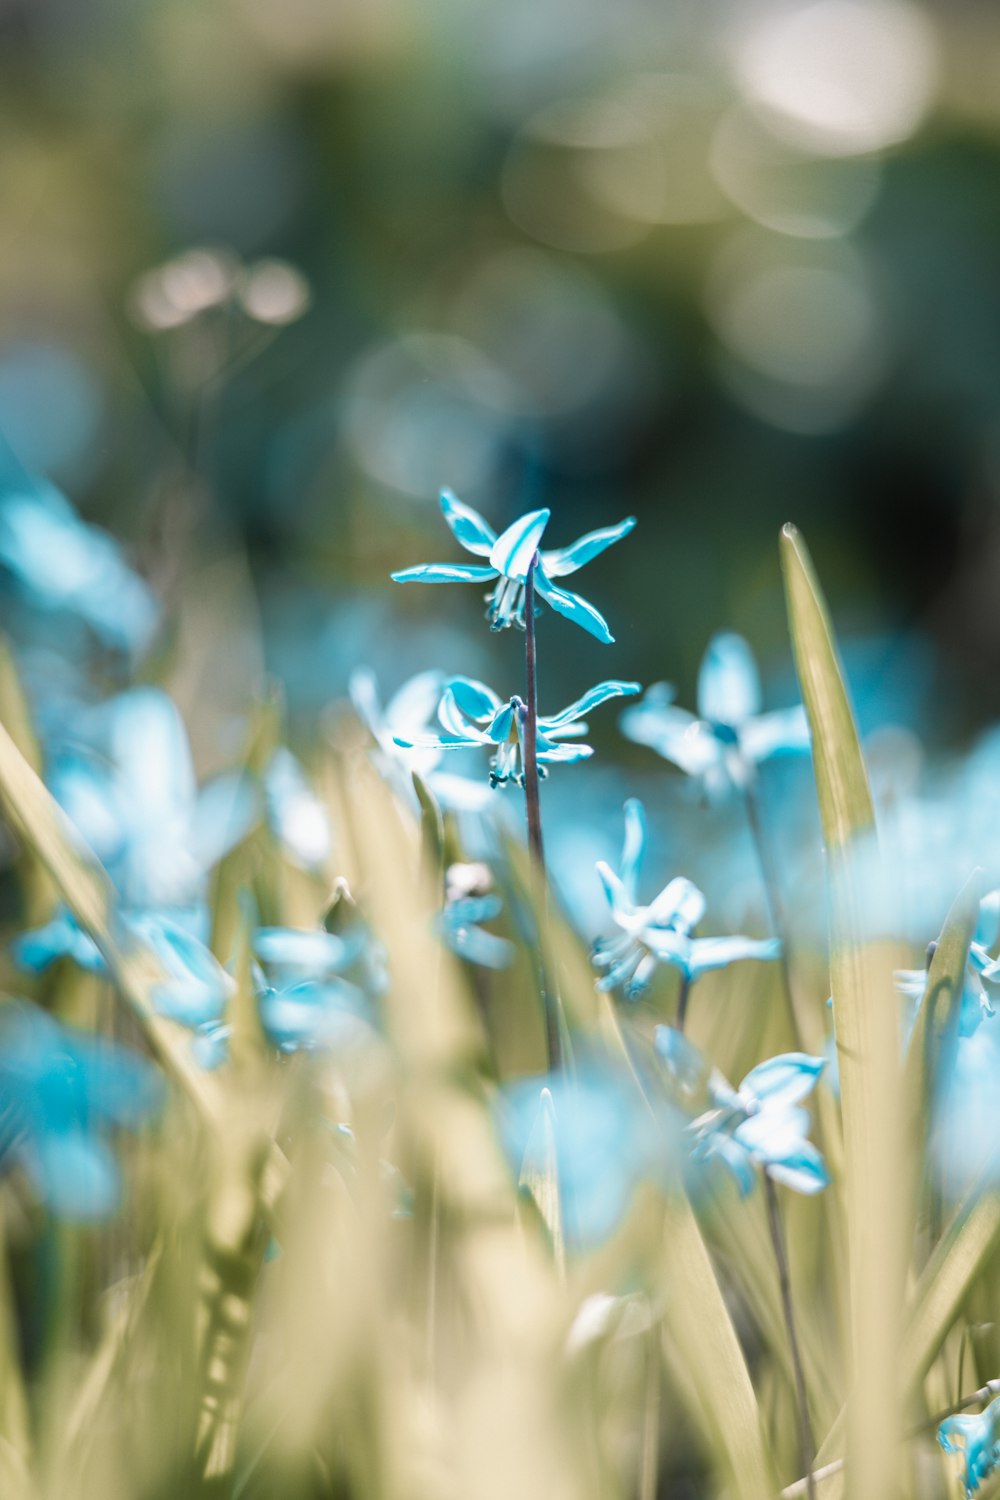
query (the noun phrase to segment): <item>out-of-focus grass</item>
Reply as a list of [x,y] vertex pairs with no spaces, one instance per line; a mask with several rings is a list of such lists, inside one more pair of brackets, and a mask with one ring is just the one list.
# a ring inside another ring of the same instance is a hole
[[[614,1232],[589,1247],[566,1238],[555,1129],[539,1114],[545,1147],[519,1175],[504,1158],[496,1123],[506,1083],[545,1069],[544,1034],[529,952],[508,971],[473,971],[436,940],[440,841],[376,774],[355,728],[343,726],[312,767],[336,833],[336,867],[384,949],[389,977],[375,1030],[340,1049],[279,1058],[265,1038],[254,999],[245,896],[275,925],[320,925],[331,899],[327,878],[295,869],[261,828],[229,854],[214,879],[214,941],[235,972],[228,1061],[211,1073],[194,1063],[189,1034],[156,1012],[156,967],[120,939],[109,882],[77,841],[32,766],[32,743],[9,666],[4,665],[0,785],[5,821],[17,840],[27,901],[64,900],[102,948],[109,980],[86,979],[87,1003],[66,965],[39,985],[38,1000],[57,1014],[136,1040],[155,1058],[171,1085],[162,1114],[121,1150],[127,1187],[123,1211],[105,1227],[64,1224],[42,1213],[16,1173],[0,1185],[5,1273],[0,1291],[0,1471],[3,1496],[147,1500],[178,1496],[463,1500],[473,1496],[579,1500],[695,1493],[763,1500],[799,1477],[789,1350],[760,1189],[742,1200],[724,1180],[689,1199],[663,1129],[663,1173],[638,1187]],[[992,1316],[1000,1210],[987,1182],[949,1219],[926,1166],[931,1078],[955,1024],[976,896],[966,891],[946,925],[905,1069],[882,910],[874,908],[867,843],[872,821],[861,757],[824,607],[799,539],[783,539],[793,640],[812,728],[833,901],[833,995],[841,1091],[820,1094],[819,1134],[835,1180],[823,1196],[783,1203],[810,1416],[825,1462],[847,1455],[846,1493],[854,1499],[940,1495],[945,1482],[922,1437],[902,1442],[902,1433],[996,1374]],[[547,969],[560,989],[569,1077],[597,1058],[628,1080],[640,1109],[652,1110],[644,1037],[656,1015],[624,1012],[596,990],[586,954],[517,846],[505,853],[508,902],[536,918]],[[707,980],[693,1011],[693,1037],[731,1078],[774,1050],[795,1045],[772,967]],[[822,973],[805,954],[795,975],[808,1045],[825,1030]],[[275,743],[274,714],[262,710],[249,762]],[[845,1484],[840,1472],[819,1482],[824,1498]]]

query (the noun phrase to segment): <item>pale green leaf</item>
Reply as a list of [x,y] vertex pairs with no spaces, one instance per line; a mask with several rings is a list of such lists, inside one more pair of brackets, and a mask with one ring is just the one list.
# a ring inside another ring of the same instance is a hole
[[883,935],[891,920],[883,905],[887,889],[878,864],[874,814],[860,743],[824,601],[803,542],[795,528],[786,525],[780,542],[794,656],[813,741],[813,758],[830,885],[831,937],[831,985],[840,1072],[847,1202],[852,1370],[848,1425],[850,1494],[864,1500],[873,1495],[894,1496],[899,1482],[894,1452],[899,1431],[898,1360],[905,1260],[906,1193],[901,1118],[898,1005],[892,981],[893,952]]

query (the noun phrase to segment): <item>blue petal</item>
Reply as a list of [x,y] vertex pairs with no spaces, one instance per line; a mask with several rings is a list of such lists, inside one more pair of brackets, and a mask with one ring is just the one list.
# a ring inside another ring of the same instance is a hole
[[259,1006],[262,1023],[273,1042],[283,1051],[310,1050],[345,1047],[369,1039],[373,1032],[362,1014],[365,1008],[363,993],[342,980],[322,984],[307,981],[282,990],[268,990],[260,997]]
[[442,694],[445,680],[443,673],[435,669],[429,669],[416,674],[403,683],[386,705],[384,716],[385,725],[394,732],[406,733],[409,729],[419,729],[424,727],[434,712]]
[[44,926],[24,933],[15,938],[11,946],[12,956],[19,967],[32,973],[42,973],[56,960],[63,957],[71,958],[80,968],[93,973],[106,973],[106,964],[95,943],[78,925],[69,912],[64,909],[58,913]]
[[559,763],[575,763],[591,757],[594,752],[591,746],[584,744],[550,744],[539,737],[537,749],[537,759],[540,764]]
[[633,903],[637,898],[638,882],[646,839],[646,820],[642,802],[635,798],[629,798],[624,805],[625,833],[620,865],[622,883]]
[[617,874],[603,860],[596,863],[596,870],[604,888],[613,915],[616,921],[624,925],[637,914],[632,895]]
[[[490,560],[494,569],[508,578],[523,581],[538,549],[538,545],[550,516],[548,508],[524,514],[509,526],[495,542],[490,553]],[[536,581],[541,579],[540,570],[536,570]]]
[[709,1072],[708,1065],[700,1053],[683,1033],[671,1026],[660,1025],[655,1028],[654,1045],[657,1053],[665,1064],[673,1080],[684,1094],[694,1095],[704,1088]]
[[418,565],[410,568],[394,572],[390,576],[393,581],[402,582],[418,581],[428,583],[445,583],[455,581],[486,581],[497,577],[497,571],[493,566],[440,563],[436,564]]
[[717,1160],[730,1172],[736,1183],[741,1196],[745,1196],[752,1190],[756,1176],[751,1155],[741,1144],[723,1131],[718,1131],[708,1137],[698,1153],[706,1160]]
[[649,690],[643,702],[625,710],[618,721],[623,734],[634,742],[646,745],[690,775],[703,776],[721,764],[724,756],[724,749],[708,724],[698,720],[688,711],[674,707],[665,701],[666,693],[674,690],[663,684]]
[[706,897],[694,883],[685,877],[674,877],[658,895],[648,909],[648,924],[658,928],[671,928],[687,937],[705,915]]
[[536,593],[547,602],[552,609],[574,622],[604,644],[612,644],[614,639],[602,615],[586,600],[577,594],[561,588],[549,580],[543,572],[536,573],[535,584]]
[[825,1065],[825,1059],[797,1052],[775,1056],[752,1069],[741,1082],[739,1091],[771,1105],[790,1106],[796,1104],[810,1093]]
[[994,890],[985,895],[980,903],[974,940],[980,945],[988,949],[994,947],[1000,938],[1000,890]]
[[[197,795],[191,828],[191,849],[198,867],[207,872],[248,835],[259,819],[258,797],[250,777],[236,773],[216,777],[202,788]],[[272,784],[272,775],[283,753],[293,760],[289,752],[278,751],[272,761],[267,776],[268,789],[273,792],[279,790],[276,779]],[[280,790],[286,795],[292,790],[286,783]]]
[[478,512],[459,501],[450,489],[443,489],[440,494],[439,501],[444,518],[456,539],[464,548],[473,554],[488,557],[497,539],[495,532]]
[[350,966],[359,957],[364,945],[364,938],[360,932],[344,938],[319,929],[304,930],[281,927],[262,927],[256,933],[253,944],[255,954],[262,963],[307,976],[317,977],[340,971]]
[[116,1209],[120,1195],[119,1176],[114,1156],[104,1142],[80,1130],[49,1133],[36,1143],[34,1151],[26,1163],[41,1197],[53,1214],[67,1220],[84,1222],[105,1219]]
[[153,951],[166,972],[167,980],[153,986],[154,1001],[159,1012],[183,1025],[196,1028],[220,1018],[235,983],[214,957],[209,948],[173,920],[157,913],[128,918],[128,925],[133,933]]
[[511,729],[514,725],[515,714],[519,715],[520,711],[516,705],[511,702],[498,708],[485,732],[485,739],[494,744],[502,744],[510,738]]
[[556,715],[539,718],[539,727],[546,734],[581,718],[594,707],[614,697],[629,696],[639,693],[641,688],[639,683],[625,681],[607,680],[590,689],[580,698]]
[[727,632],[716,635],[708,646],[700,668],[697,696],[699,713],[704,719],[729,726],[739,726],[758,712],[761,704],[760,681],[753,655],[747,642],[739,635]]
[[739,935],[694,939],[691,945],[690,968],[692,977],[727,966],[732,963],[744,960],[772,960],[780,957],[781,944],[779,939],[755,939]]
[[501,699],[484,683],[464,677],[454,677],[447,680],[446,693],[466,718],[487,723],[501,706]]
[[740,749],[747,758],[756,763],[777,755],[809,751],[811,740],[807,717],[803,705],[798,705],[788,709],[776,711],[756,717],[741,727],[739,737]]
[[830,1177],[821,1154],[809,1141],[803,1141],[796,1152],[769,1163],[767,1167],[768,1174],[775,1180],[804,1195],[814,1195],[829,1185]]
[[561,577],[575,571],[608,547],[629,534],[636,524],[636,517],[630,517],[616,525],[595,530],[579,538],[569,546],[544,553],[541,557],[542,568],[549,578]]
[[[326,808],[312,790],[301,764],[287,748],[280,746],[272,757],[264,778],[268,822],[287,854],[305,870],[316,870],[324,864],[331,852],[331,832]],[[231,838],[242,816],[245,829],[249,809],[242,803],[230,807],[225,835]],[[205,795],[204,791],[199,799],[199,811]]]

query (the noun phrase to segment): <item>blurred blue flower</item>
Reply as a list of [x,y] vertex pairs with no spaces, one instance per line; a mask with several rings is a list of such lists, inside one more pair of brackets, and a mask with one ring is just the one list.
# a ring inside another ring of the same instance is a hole
[[482,924],[495,919],[501,914],[503,904],[500,896],[490,890],[492,876],[488,866],[483,863],[453,863],[446,871],[445,906],[438,919],[438,930],[444,942],[454,953],[472,963],[491,968],[504,968],[512,962],[515,952],[514,946],[507,940],[484,929]]
[[221,1021],[227,1003],[235,988],[234,980],[219,963],[207,945],[208,913],[204,908],[195,908],[187,914],[186,922],[178,920],[179,913],[146,912],[130,914],[125,920],[128,932],[153,953],[164,971],[164,978],[154,986],[152,993],[154,1005],[161,1015],[197,1032],[204,1027],[212,1027]]
[[674,688],[665,682],[650,686],[642,702],[624,711],[620,722],[623,733],[632,740],[649,747],[700,781],[708,797],[718,797],[731,787],[744,788],[755,764],[776,755],[807,750],[811,741],[803,706],[761,714],[762,693],[758,671],[750,647],[742,637],[732,633],[720,633],[710,643],[700,666],[696,715],[673,705]]
[[961,1454],[964,1460],[964,1472],[962,1479],[965,1497],[970,1500],[1000,1464],[1000,1397],[996,1397],[979,1415],[958,1414],[947,1418],[938,1426],[937,1441],[946,1452]]
[[104,973],[106,969],[105,961],[93,940],[79,925],[71,912],[66,907],[59,907],[49,922],[38,928],[27,931],[15,937],[11,945],[11,952],[16,964],[24,971],[38,974],[44,972],[58,959],[69,958],[83,970],[94,973]]
[[758,1164],[771,1178],[809,1196],[828,1186],[829,1177],[821,1154],[807,1137],[810,1122],[808,1112],[798,1106],[814,1087],[826,1060],[800,1053],[782,1054],[762,1063],[748,1073],[735,1091],[718,1070],[710,1069],[686,1037],[673,1027],[659,1026],[655,1034],[656,1051],[664,1063],[681,1099],[708,1104],[687,1125],[693,1162],[718,1161],[731,1173],[743,1195],[752,1188]]
[[590,1060],[571,1075],[562,1072],[521,1080],[504,1089],[498,1104],[498,1125],[504,1151],[522,1183],[555,1167],[563,1231],[570,1246],[584,1248],[604,1240],[619,1225],[639,1180],[667,1177],[674,1158],[670,1116],[653,1115],[632,1079]]
[[[987,893],[980,903],[977,925],[967,958],[959,1016],[959,1036],[971,1038],[984,1018],[992,1018],[995,1014],[986,985],[1000,986],[1000,960],[992,958],[988,950],[995,946],[1000,936],[1000,890]],[[913,1003],[913,1019],[925,992],[927,981],[927,969],[895,970],[894,977],[898,993]]]
[[157,624],[157,606],[146,584],[126,565],[117,542],[105,532],[80,520],[64,497],[49,481],[31,476],[0,441],[0,572],[5,572],[23,596],[41,611],[66,613],[83,621],[102,643],[134,655],[144,651]]
[[148,686],[122,693],[95,710],[80,727],[79,736],[89,735],[92,742],[57,746],[46,773],[47,783],[82,839],[107,868],[126,906],[139,909],[188,905],[202,896],[207,874],[225,853],[243,838],[259,816],[258,798],[248,777],[224,774],[198,789],[185,727],[176,706],[167,694]]
[[[527,709],[521,698],[514,696],[505,705],[487,685],[464,677],[452,677],[448,682],[437,713],[444,733],[418,735],[410,739],[396,736],[396,743],[405,748],[469,749],[485,746],[496,747],[491,762],[490,782],[495,788],[511,780],[523,786],[523,735]],[[563,741],[575,741],[588,730],[582,715],[608,699],[640,692],[639,684],[613,680],[600,683],[558,714],[538,717],[537,756],[541,775],[548,764],[575,762],[593,754],[591,746]]]
[[781,945],[778,939],[756,939],[739,935],[697,939],[690,935],[704,914],[706,903],[702,893],[688,878],[673,878],[648,907],[636,905],[638,880],[646,839],[645,813],[641,803],[633,798],[625,803],[625,837],[618,875],[603,860],[596,864],[615,922],[621,931],[615,938],[599,940],[593,951],[594,965],[607,971],[598,982],[598,989],[609,990],[621,984],[628,999],[637,998],[647,987],[659,962],[675,966],[690,983],[705,973],[744,959],[771,960],[780,956]]
[[360,920],[354,920],[339,934],[322,929],[260,928],[254,938],[253,949],[259,965],[255,974],[259,1014],[270,1041],[282,1052],[336,1049],[372,1036],[372,998],[385,988],[384,958],[381,949]]
[[[480,514],[445,489],[440,494],[440,505],[446,521],[457,541],[471,554],[489,559],[487,564],[425,564],[395,572],[391,576],[397,582],[499,581],[489,597],[487,616],[493,631],[524,624],[526,577],[551,513],[547,508],[527,513],[512,523],[499,537]],[[607,625],[598,611],[582,597],[559,586],[553,580],[574,572],[633,529],[636,518],[631,517],[618,524],[586,534],[565,548],[539,553],[534,576],[535,593],[553,608],[606,644],[614,642]]]
[[101,1219],[113,1212],[120,1198],[120,1180],[116,1160],[104,1134],[115,1127],[137,1127],[159,1104],[163,1093],[160,1077],[148,1063],[125,1049],[65,1027],[40,1010],[24,1002],[11,1001],[0,1006],[0,1167],[21,1166],[46,1207],[57,1217],[81,1221]]
[[280,746],[271,758],[263,779],[267,823],[291,859],[305,870],[320,870],[329,858],[331,850],[331,832],[327,811],[310,786],[301,764],[287,747]]

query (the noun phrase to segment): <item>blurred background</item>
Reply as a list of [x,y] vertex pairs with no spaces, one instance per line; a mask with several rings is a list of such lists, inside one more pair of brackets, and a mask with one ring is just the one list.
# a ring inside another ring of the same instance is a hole
[[[541,707],[557,709],[600,676],[670,679],[692,706],[698,660],[715,629],[742,630],[760,654],[770,703],[793,695],[776,545],[780,523],[793,518],[808,538],[844,641],[862,725],[902,724],[935,745],[957,744],[1000,714],[1000,11],[959,0],[938,8],[900,0],[419,0],[0,0],[0,431],[18,462],[57,485],[84,517],[121,537],[175,622],[155,667],[179,700],[237,712],[264,669],[283,681],[293,725],[309,725],[365,660],[389,689],[423,666],[483,675],[504,694],[520,687],[522,638],[485,632],[476,587],[395,587],[390,569],[460,556],[436,508],[444,484],[501,528],[524,509],[551,505],[550,546],[634,512],[640,528],[588,568],[580,589],[607,614],[618,643],[609,649],[548,614],[542,626]],[[615,736],[611,710],[599,746],[641,770],[652,757]],[[191,727],[202,762],[219,753],[211,715]]]

